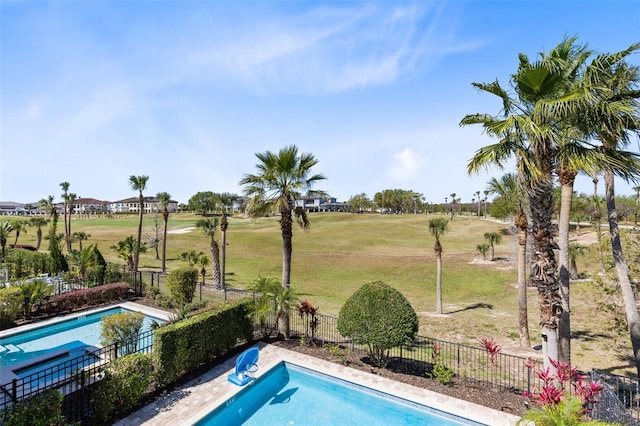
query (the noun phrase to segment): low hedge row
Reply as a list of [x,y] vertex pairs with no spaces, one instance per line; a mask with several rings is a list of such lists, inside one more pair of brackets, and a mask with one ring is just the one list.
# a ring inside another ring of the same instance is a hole
[[223,305],[217,308],[159,328],[155,331],[153,356],[154,360],[154,365],[160,386],[164,386],[173,382],[182,375],[195,369],[232,349],[241,340],[252,341],[253,327],[249,312],[249,300],[242,300]]
[[128,293],[131,288],[129,284],[124,282],[119,282],[79,290],[50,297],[48,302],[50,310],[53,306],[58,312],[71,311],[84,307],[111,303],[125,299]]

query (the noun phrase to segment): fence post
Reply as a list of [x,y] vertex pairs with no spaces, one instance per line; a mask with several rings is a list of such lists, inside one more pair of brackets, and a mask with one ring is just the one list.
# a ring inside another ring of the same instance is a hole
[[17,402],[17,379],[14,378],[12,381],[12,402],[15,403]]
[[460,352],[460,343],[458,343],[457,346],[457,373],[459,376],[460,372],[461,357]]

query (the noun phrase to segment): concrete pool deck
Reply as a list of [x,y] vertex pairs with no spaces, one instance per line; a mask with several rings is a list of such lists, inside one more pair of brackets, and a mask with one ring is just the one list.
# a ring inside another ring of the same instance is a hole
[[[319,359],[271,345],[258,343],[260,350],[259,369],[255,376],[258,377],[282,361],[294,364],[396,396],[474,421],[493,426],[508,426],[515,425],[519,417],[462,400],[351,368],[338,364]],[[114,426],[163,425],[192,425],[244,388],[228,382],[227,375],[234,371],[235,357],[215,367],[204,374],[114,424]]]

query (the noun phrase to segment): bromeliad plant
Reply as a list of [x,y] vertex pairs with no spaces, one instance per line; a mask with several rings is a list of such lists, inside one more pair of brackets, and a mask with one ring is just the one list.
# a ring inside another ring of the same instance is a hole
[[494,339],[485,337],[478,340],[482,346],[490,355],[491,363],[495,365],[497,358],[498,354],[501,352],[501,348]]
[[[531,410],[524,416],[519,424],[529,424],[525,421],[535,420],[540,421],[539,417],[542,415],[547,417],[551,416],[556,417],[560,416],[570,422],[562,424],[575,424],[569,421],[575,418],[584,420],[585,416],[591,411],[593,406],[597,401],[600,394],[604,388],[600,382],[592,382],[585,380],[584,376],[578,374],[576,369],[565,363],[550,359],[551,367],[556,370],[554,374],[550,368],[537,368],[536,373],[543,383],[542,388],[533,392],[524,392],[523,395],[540,408]],[[538,364],[528,359],[526,363],[528,369],[533,370]],[[574,400],[580,401],[577,404]]]

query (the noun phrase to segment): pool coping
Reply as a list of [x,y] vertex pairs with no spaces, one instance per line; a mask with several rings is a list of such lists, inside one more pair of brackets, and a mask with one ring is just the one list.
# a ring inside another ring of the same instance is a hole
[[[483,424],[489,424],[493,426],[515,426],[520,417],[514,415],[448,396],[352,368],[260,342],[255,345],[260,348],[259,369],[255,376],[259,377],[283,361],[293,364],[395,396],[467,419]],[[226,376],[234,371],[235,357],[219,365],[116,423],[113,426],[153,425],[157,426],[181,424],[192,425],[245,388],[229,383]]]

